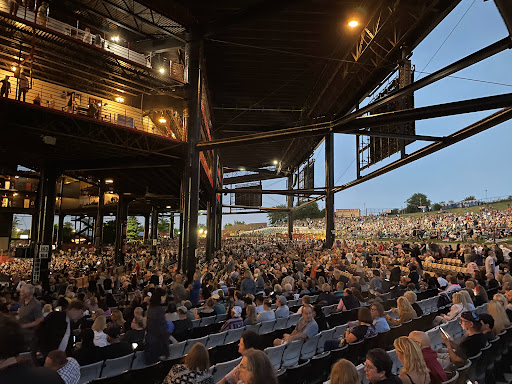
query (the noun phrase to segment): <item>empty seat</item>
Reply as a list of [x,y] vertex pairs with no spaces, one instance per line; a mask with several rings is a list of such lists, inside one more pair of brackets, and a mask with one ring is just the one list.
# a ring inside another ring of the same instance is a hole
[[308,339],[305,341],[301,351],[301,359],[309,359],[313,357],[315,355],[319,339],[320,339],[320,334],[318,334],[313,337]]
[[103,361],[92,364],[83,366],[80,367],[80,379],[79,384],[85,383],[91,381],[100,377],[101,370],[103,365]]
[[195,339],[191,339],[187,340],[187,343],[185,347],[184,354],[186,355],[196,343],[200,343],[206,346],[208,340],[208,336],[204,336],[204,337],[197,338]]
[[317,346],[317,353],[321,353],[324,352],[324,347],[325,341],[330,340],[334,338],[333,336],[335,331],[334,327],[333,329],[331,329],[320,332],[320,337]]
[[145,367],[148,365],[145,363],[144,352],[145,351],[138,351],[134,353],[131,369],[140,369]]
[[214,334],[210,334],[209,337],[208,341],[206,345],[207,349],[210,348],[218,346],[224,344],[226,338],[227,332],[228,331],[224,331],[224,332]]
[[259,331],[260,326],[261,328],[261,323],[258,323],[254,325],[247,325],[245,328],[246,330],[251,331],[255,333],[258,333]]
[[199,327],[201,319],[194,319],[196,320],[192,320],[192,323],[193,327]]
[[133,353],[128,355],[124,356],[118,358],[105,360],[103,368],[101,371],[101,377],[110,377],[118,375],[125,371],[130,369],[132,363],[133,357]]
[[261,335],[269,333],[273,331],[276,321],[275,320],[271,320],[269,321],[265,321],[261,322],[260,328],[258,329],[258,333]]
[[269,358],[270,361],[276,370],[279,370],[281,363],[283,354],[287,344],[283,344],[283,345],[272,347],[265,348],[264,352],[266,353]]
[[300,359],[301,351],[304,341],[302,340],[296,340],[287,344],[282,357],[282,361],[281,365],[284,367],[289,367],[297,365]]
[[234,329],[232,329],[227,331],[226,337],[224,343],[227,344],[232,342],[239,341],[243,332],[245,331],[245,327],[242,328]]
[[169,355],[168,359],[174,359],[182,357],[185,353],[184,353],[187,342],[188,341],[184,341],[174,344],[170,344],[169,347]]
[[301,314],[293,314],[289,316],[288,319],[286,328],[288,328],[296,325],[298,322],[301,316]]
[[215,383],[219,382],[224,377],[241,362],[242,357],[226,362],[217,364],[213,367],[213,379]]

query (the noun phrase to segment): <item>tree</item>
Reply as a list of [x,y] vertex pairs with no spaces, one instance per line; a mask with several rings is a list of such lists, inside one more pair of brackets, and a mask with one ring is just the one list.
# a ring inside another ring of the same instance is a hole
[[409,213],[420,212],[419,206],[428,206],[432,203],[430,201],[425,194],[419,193],[415,193],[405,202],[407,203],[406,212]]
[[135,216],[129,216],[127,220],[127,225],[126,236],[128,240],[135,240],[140,238],[140,237],[139,233],[144,231],[144,227],[140,224]]
[[104,223],[103,228],[103,243],[106,244],[114,244],[115,242],[116,229],[115,220],[111,220]]
[[245,221],[241,221],[235,220],[233,225],[246,225]]
[[17,216],[13,215],[12,222],[12,228],[11,232],[12,234],[16,233],[17,229],[19,228],[20,222],[19,218]]
[[465,201],[469,201],[476,200],[475,196],[472,195],[467,197],[463,200]]
[[[65,222],[63,225],[63,236],[62,243],[71,243],[71,241],[73,237],[73,230],[74,230],[73,226],[71,222]],[[57,240],[58,232],[58,225],[54,223],[54,242],[58,241]]]
[[295,211],[294,210],[293,216],[294,220],[315,219],[323,218],[325,215],[325,208],[324,210],[320,210],[316,201],[312,203],[307,205]]
[[170,220],[166,219],[167,218],[160,217],[158,221],[158,225],[157,232],[169,232],[170,224]]
[[437,211],[441,210],[442,206],[440,203],[435,203],[432,208],[433,211]]
[[[287,212],[271,211],[267,213],[268,218],[271,225],[282,224],[287,223]],[[275,208],[287,208],[287,206],[283,204],[275,206]]]

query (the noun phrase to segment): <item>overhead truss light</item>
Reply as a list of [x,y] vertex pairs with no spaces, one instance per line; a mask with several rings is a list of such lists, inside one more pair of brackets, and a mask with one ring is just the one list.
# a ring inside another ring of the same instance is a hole
[[120,103],[124,103],[125,99],[123,98],[125,97],[119,96],[115,98],[115,101]]
[[105,184],[113,184],[114,180],[112,179],[105,179]]
[[354,20],[350,20],[348,24],[349,27],[354,28],[358,26],[359,24],[359,22],[357,20],[353,19]]
[[161,124],[165,124],[167,121],[163,114],[164,113],[162,113],[158,121]]
[[162,75],[163,73],[164,75],[165,71],[164,67],[160,67],[159,71]]
[[120,41],[120,37],[118,36],[114,36],[110,39],[113,41],[117,43]]

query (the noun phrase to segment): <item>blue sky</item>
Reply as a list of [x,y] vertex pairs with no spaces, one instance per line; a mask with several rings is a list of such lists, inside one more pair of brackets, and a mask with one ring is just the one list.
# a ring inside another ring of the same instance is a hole
[[[385,209],[402,207],[404,201],[415,192],[425,193],[432,202],[461,200],[470,195],[480,198],[491,197],[512,195],[512,180],[509,176],[508,161],[512,139],[511,121],[509,121],[408,165],[335,195],[335,208]],[[412,62],[416,69],[415,79],[427,75],[419,72],[433,72],[507,36],[507,29],[493,1],[463,0],[424,40],[413,52]],[[449,77],[415,92],[415,103],[418,107],[512,92],[512,74],[510,70],[512,51],[507,50],[457,73],[453,76],[474,79],[468,80]],[[335,134],[335,186],[355,179],[355,136]],[[446,136],[494,112],[481,112],[421,121],[416,123],[416,134]],[[324,149],[322,144],[315,153],[315,187],[324,186]],[[240,219],[246,222],[267,222],[266,214],[248,215],[223,215],[223,225]],[[263,196],[263,206],[272,206],[285,203],[285,197],[277,195]],[[263,183],[263,188],[286,189],[285,179],[278,181],[273,180]],[[409,154],[429,143],[416,142],[406,148]],[[396,155],[367,170],[363,174],[370,172],[381,166],[397,159]],[[205,218],[201,217],[199,222],[204,222]]]

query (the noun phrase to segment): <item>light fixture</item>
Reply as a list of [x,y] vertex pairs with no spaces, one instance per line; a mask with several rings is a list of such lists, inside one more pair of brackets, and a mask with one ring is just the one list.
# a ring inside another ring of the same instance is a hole
[[105,184],[113,184],[114,180],[113,182],[113,179],[105,179]]
[[279,164],[278,163],[278,160],[274,160],[273,163],[275,165]]
[[350,20],[348,24],[349,27],[354,28],[358,26],[359,24],[359,22],[357,20],[353,19],[354,20]]
[[18,193],[13,193],[13,196],[18,196]]
[[165,70],[162,66],[159,70],[160,73],[163,74],[165,73]]
[[120,96],[119,96],[115,98],[115,101],[121,103],[123,103],[125,101],[124,97]]
[[102,104],[100,103],[102,102],[98,103],[98,107],[101,107]]
[[240,167],[239,169],[240,171],[244,171],[247,170],[243,167]]
[[161,124],[165,124],[167,121],[162,112],[161,116],[158,121]]
[[170,209],[172,207],[170,206],[166,206],[166,209]]
[[117,43],[120,41],[120,37],[118,36],[114,36],[110,39],[113,41]]
[[17,71],[17,68],[14,64],[11,68],[12,71],[15,72]]

